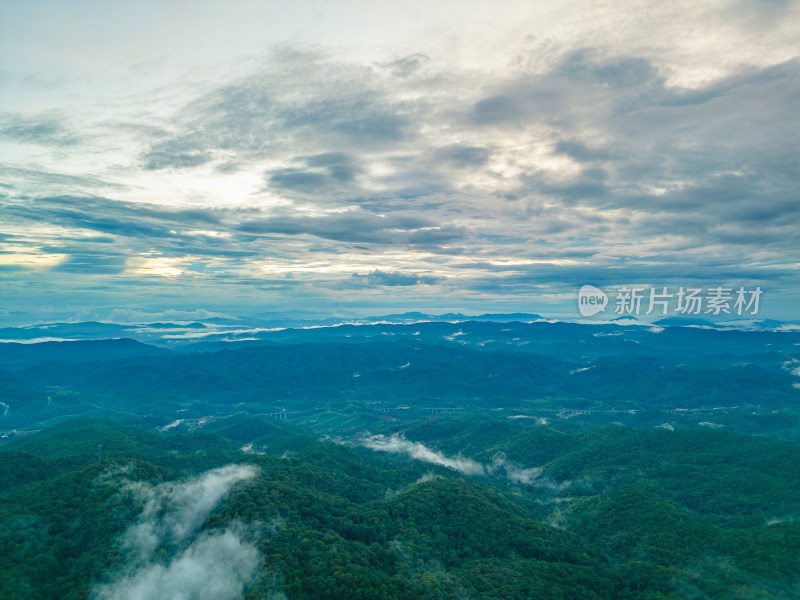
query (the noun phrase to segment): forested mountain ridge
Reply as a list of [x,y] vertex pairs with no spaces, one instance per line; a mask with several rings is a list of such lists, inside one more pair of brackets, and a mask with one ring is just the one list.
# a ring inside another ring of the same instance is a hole
[[[258,557],[250,573],[219,572],[248,598],[442,598],[691,598],[794,598],[800,584],[800,532],[794,518],[800,508],[800,454],[794,444],[705,429],[639,430],[616,426],[592,430],[442,417],[410,424],[394,434],[429,451],[428,455],[365,445],[364,436],[320,442],[310,431],[267,418],[239,418],[210,425],[217,431],[161,432],[111,421],[77,420],[13,441],[1,455],[0,538],[7,559],[0,589],[3,598],[46,598],[125,597],[154,577],[167,587],[185,566],[213,559],[213,547],[235,538],[234,553],[253,547]],[[235,481],[214,502],[188,537],[176,540],[159,524],[159,551],[136,564],[126,543],[133,524],[150,526],[147,497],[161,497],[160,524],[187,507],[170,508],[180,490],[232,469],[257,469]],[[445,463],[456,456],[486,467],[471,475]],[[525,471],[529,479],[511,475]]]
[[[41,331],[23,331],[30,343],[0,344],[0,550],[6,558],[0,573],[0,597],[21,599],[164,600],[178,597],[228,599],[406,598],[701,599],[800,598],[800,445],[800,339],[796,332],[501,321],[405,322],[205,334],[206,325],[127,328],[150,338],[36,342]],[[109,330],[101,323],[61,327],[79,337]]]
[[800,441],[800,358],[797,332],[755,331],[722,331],[683,327],[655,328],[539,323],[465,323],[347,326],[274,332],[275,339],[218,345],[209,350],[178,352],[125,339],[33,344],[0,344],[7,357],[0,368],[0,430],[36,429],[57,423],[65,414],[150,420],[163,426],[179,418],[220,417],[243,411],[251,414],[290,411],[319,416],[331,409],[357,413],[358,428],[374,428],[372,422],[401,405],[418,412],[441,406],[475,412],[489,409],[544,418],[565,409],[585,412],[585,421],[655,426],[663,423],[723,426],[740,431]]

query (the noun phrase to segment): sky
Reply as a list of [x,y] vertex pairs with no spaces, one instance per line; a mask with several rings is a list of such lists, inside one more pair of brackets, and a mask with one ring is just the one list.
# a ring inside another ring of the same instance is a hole
[[302,310],[334,314],[381,314],[391,312],[534,312],[545,315],[575,314],[578,289],[587,283],[613,294],[622,288],[762,290],[759,318],[800,319],[800,2],[743,0],[695,2],[369,1],[0,1],[0,319],[14,313],[75,316],[122,309],[150,312],[206,310],[220,315]]

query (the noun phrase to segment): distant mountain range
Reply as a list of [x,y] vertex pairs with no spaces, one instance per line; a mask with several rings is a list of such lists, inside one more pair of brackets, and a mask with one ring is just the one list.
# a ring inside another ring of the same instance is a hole
[[[380,321],[297,327],[217,327],[207,324],[121,326],[96,323],[62,324],[16,330],[29,339],[0,344],[0,429],[38,427],[71,414],[106,416],[128,412],[163,426],[180,417],[221,416],[237,411],[252,413],[291,411],[313,413],[334,408],[364,426],[382,414],[379,410],[405,405],[417,414],[432,407],[457,407],[468,411],[497,410],[541,419],[569,408],[592,420],[623,421],[641,425],[668,423],[678,409],[690,410],[691,423],[712,422],[748,432],[757,431],[778,437],[800,436],[791,426],[800,406],[800,331],[722,329],[703,326],[645,326],[629,323],[582,324],[536,320],[471,320],[429,321],[410,316],[407,323]],[[713,420],[699,410],[736,406],[734,413],[719,413]],[[76,339],[112,333],[116,339]],[[48,331],[51,340],[29,343],[41,338]],[[52,341],[60,336],[72,341]]]
[[716,323],[697,317],[670,317],[649,322],[641,321],[628,316],[615,318],[610,321],[577,321],[550,319],[531,313],[485,314],[471,316],[458,313],[435,315],[416,312],[358,318],[323,317],[319,318],[301,318],[269,313],[249,317],[233,318],[211,317],[202,321],[184,322],[121,323],[89,321],[85,322],[59,322],[0,328],[0,342],[38,343],[43,342],[128,338],[145,343],[173,348],[198,343],[212,343],[225,344],[282,339],[287,336],[277,331],[323,329],[328,334],[339,337],[334,328],[361,326],[382,326],[438,323],[449,324],[470,322],[492,324],[528,324],[540,322],[568,324],[580,323],[599,328],[608,325],[639,329],[645,327],[686,327],[725,330],[771,331],[800,330],[800,323],[769,320],[751,321],[735,321]]
[[[587,324],[543,319],[529,314],[464,316],[409,313],[358,320],[310,321],[211,318],[183,323],[57,323],[1,330],[0,359],[0,541],[7,567],[0,575],[0,598],[131,598],[109,582],[123,572],[130,539],[152,540],[142,577],[170,571],[185,589],[201,570],[217,580],[217,566],[250,564],[248,598],[564,598],[637,600],[641,598],[798,598],[800,482],[800,332],[784,326],[740,329],[693,320],[646,323],[628,319]],[[172,536],[180,521],[194,524],[183,537]],[[187,561],[201,558],[202,568],[186,571]],[[198,518],[183,518],[194,502]],[[207,597],[207,589],[196,589],[191,597]]]

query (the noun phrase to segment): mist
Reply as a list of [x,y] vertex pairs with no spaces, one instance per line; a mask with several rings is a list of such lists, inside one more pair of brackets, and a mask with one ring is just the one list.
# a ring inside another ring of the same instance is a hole
[[[532,486],[554,490],[559,490],[569,486],[571,482],[556,483],[542,477],[543,467],[524,467],[508,459],[502,452],[495,455],[490,464],[484,464],[469,458],[463,457],[460,453],[455,456],[448,456],[441,452],[430,448],[421,443],[408,440],[401,435],[395,434],[388,436],[379,434],[361,438],[355,442],[360,445],[373,450],[392,453],[404,454],[416,460],[436,464],[454,469],[465,475],[476,476],[495,476],[504,477],[517,484]],[[422,482],[425,476],[416,483]]]
[[136,522],[127,529],[118,542],[128,558],[121,571],[109,575],[107,582],[96,584],[91,597],[95,600],[198,600],[208,598],[219,600],[235,600],[244,596],[246,587],[253,579],[261,560],[259,553],[244,525],[233,524],[222,530],[200,532],[202,526],[219,503],[237,483],[257,476],[258,468],[251,465],[228,465],[187,480],[153,485],[146,482],[124,482],[122,492],[145,504]]
[[466,475],[485,475],[486,471],[483,465],[471,459],[460,456],[449,457],[438,451],[433,450],[418,442],[412,442],[397,434],[388,437],[378,434],[359,440],[359,444],[376,451],[405,454],[414,459],[440,465],[454,469]]

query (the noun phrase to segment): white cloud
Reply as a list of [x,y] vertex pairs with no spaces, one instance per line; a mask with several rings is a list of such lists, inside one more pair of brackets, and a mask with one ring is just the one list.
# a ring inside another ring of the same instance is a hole
[[110,575],[110,581],[96,584],[92,596],[94,600],[191,600],[205,598],[220,600],[235,600],[243,597],[245,587],[254,577],[260,561],[260,556],[254,544],[248,540],[243,526],[234,524],[224,529],[199,533],[200,528],[214,509],[235,484],[256,476],[258,469],[251,465],[228,465],[202,474],[189,480],[152,485],[146,482],[124,482],[122,491],[145,503],[144,507],[136,522],[127,529],[120,539],[120,545],[127,554],[127,562],[121,571]]
[[527,468],[527,469],[515,467],[512,465],[504,465],[504,468],[509,479],[515,482],[529,485],[534,484],[535,480],[539,478],[542,472],[542,467]]
[[485,475],[486,471],[483,465],[471,459],[460,456],[449,457],[418,442],[412,442],[397,434],[394,434],[388,437],[380,434],[358,440],[359,444],[376,451],[405,454],[417,460],[437,464],[454,469],[466,475]]
[[[357,439],[356,443],[373,450],[392,453],[404,454],[416,460],[436,464],[454,469],[466,475],[475,476],[503,476],[516,483],[559,491],[570,485],[569,481],[555,483],[541,476],[544,468],[540,467],[527,468],[507,459],[503,453],[498,453],[493,459],[492,464],[486,465],[461,455],[449,456],[437,450],[432,449],[419,442],[413,442],[398,434],[387,436],[379,434]],[[416,483],[429,480],[428,473]]]
[[235,600],[243,597],[245,584],[251,581],[260,561],[260,556],[255,546],[242,540],[231,528],[222,532],[201,535],[187,548],[175,556],[166,565],[159,562],[150,563],[112,584],[100,586],[93,597],[97,600],[196,600],[211,598],[215,600]]

